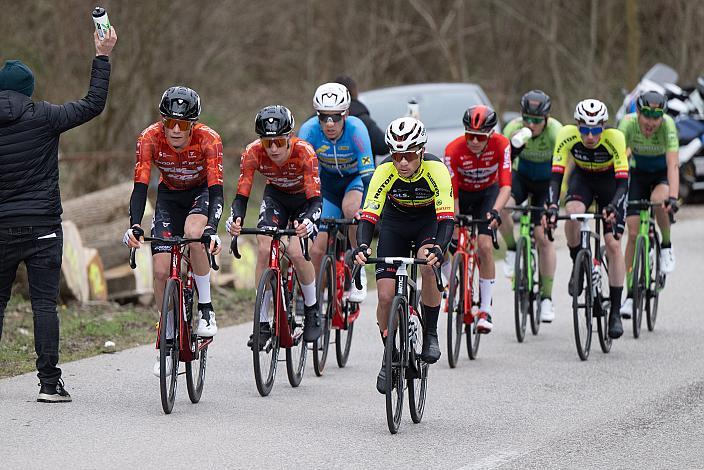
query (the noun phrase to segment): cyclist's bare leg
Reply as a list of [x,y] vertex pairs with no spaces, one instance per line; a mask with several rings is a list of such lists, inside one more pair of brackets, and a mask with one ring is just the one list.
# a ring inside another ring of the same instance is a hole
[[[441,297],[442,294],[437,290],[435,276],[431,266],[425,265],[421,265],[420,270],[422,281],[422,285],[421,300],[423,304],[429,307],[435,307],[440,305]],[[418,251],[418,258],[426,258],[425,254],[425,250],[432,248],[433,244],[427,244],[422,246]]]
[[[345,218],[354,218],[361,207],[363,192],[356,190],[351,190],[344,195],[342,203],[342,210]],[[356,247],[356,226],[349,226],[349,238],[353,247]]]
[[172,256],[168,253],[158,253],[153,256],[153,267],[154,289],[155,302],[158,310],[161,311],[163,301],[163,297],[166,283],[170,275],[170,257]]
[[[193,269],[194,274],[201,276],[207,275],[210,271],[210,267],[203,243],[191,243],[189,247],[191,264]],[[207,216],[200,214],[191,214],[186,219],[184,227],[184,236],[187,238],[199,238],[203,235],[203,231],[207,223]]]
[[[507,249],[516,250],[516,244],[514,234],[514,226],[513,219],[511,215],[512,211],[505,209],[501,209],[501,215],[502,223],[499,227],[499,231],[507,245]],[[512,197],[510,197],[507,202],[507,206],[515,206],[515,199]]]
[[289,243],[287,250],[289,256],[294,265],[299,282],[303,285],[309,285],[315,281],[315,269],[312,261],[307,261],[303,255],[299,241],[296,237],[291,237],[288,243]]
[[[670,226],[669,216],[663,206],[656,206],[654,210],[656,220],[661,233],[667,232],[669,236]],[[662,201],[667,200],[669,193],[669,186],[665,184],[659,184],[654,189],[651,198],[652,201]]]
[[539,260],[540,264],[539,269],[539,273],[544,276],[548,276],[554,278],[556,267],[556,255],[554,243],[549,241],[542,226],[534,226],[534,233],[537,247],[539,254]]
[[626,222],[628,233],[625,255],[624,261],[628,271],[632,270],[633,259],[635,247],[635,243],[637,236],[639,232],[639,224],[640,220],[638,215],[631,215],[626,217]]
[[313,242],[310,248],[310,253],[311,259],[316,273],[316,275],[318,271],[322,262],[322,259],[325,254],[327,250],[328,238],[328,233],[321,230]]
[[[566,240],[568,247],[578,247],[580,244],[580,222],[576,220],[567,220],[565,223],[565,230]],[[578,214],[587,212],[585,204],[579,201],[570,201],[566,203],[565,207],[567,214]]]
[[493,254],[493,245],[491,236],[484,234],[479,234],[477,238],[479,261],[480,264],[479,269],[479,274],[481,279],[491,280],[495,279],[495,268]]
[[606,253],[608,261],[609,274],[609,286],[622,287],[623,285],[625,273],[625,263],[620,241],[616,239],[612,233],[607,233],[604,237],[606,248]]
[[377,308],[377,321],[379,329],[382,333],[386,330],[388,324],[389,312],[395,293],[395,278],[383,278],[377,280],[378,305]]
[[262,274],[268,267],[272,237],[261,235],[256,235],[257,243],[257,262],[255,270],[255,279],[257,284],[261,278]]

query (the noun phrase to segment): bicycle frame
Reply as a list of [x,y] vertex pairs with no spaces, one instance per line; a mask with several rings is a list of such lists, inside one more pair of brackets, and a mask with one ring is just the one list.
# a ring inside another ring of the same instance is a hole
[[[461,224],[458,228],[458,249],[454,256],[458,256],[462,257],[467,273],[474,273],[474,265],[479,263],[477,252],[477,237],[474,226],[468,227]],[[465,286],[462,287],[468,295],[463,295],[463,302],[462,310],[464,313],[464,324],[471,324],[473,320],[473,307],[477,306],[473,299],[473,280],[469,274],[465,278]]]
[[[524,212],[519,216],[520,223],[519,236],[526,240],[527,254],[528,260],[527,264],[528,276],[527,280],[528,282],[528,291],[532,293],[534,285],[534,277],[533,268],[534,264],[533,259],[533,244],[531,216],[531,212]],[[513,286],[515,290],[516,279],[514,274]]]
[[348,243],[347,232],[347,227],[341,228],[340,223],[334,222],[328,225],[334,228],[328,232],[328,244],[326,254],[332,256],[334,261],[336,294],[335,303],[335,312],[332,319],[332,327],[339,329],[347,329],[349,324],[355,321],[359,317],[361,309],[357,308],[351,312],[344,307],[345,283],[346,278],[351,278],[351,271],[345,260],[345,255]]
[[[271,243],[269,262],[268,267],[275,272],[278,286],[275,300],[276,309],[275,330],[276,334],[279,338],[281,347],[288,348],[294,346],[295,340],[288,325],[287,302],[286,302],[280,262],[281,242],[280,238],[274,237]],[[287,292],[290,293],[294,291],[293,278],[294,269],[293,264],[289,259],[286,275],[286,284]]]

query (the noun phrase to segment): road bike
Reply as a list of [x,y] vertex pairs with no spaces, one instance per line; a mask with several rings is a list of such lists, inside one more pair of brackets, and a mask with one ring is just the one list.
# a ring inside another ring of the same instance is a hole
[[[215,270],[219,269],[213,256],[209,254],[210,236],[198,238],[183,238],[179,236],[164,238],[146,236],[142,239],[146,242],[156,242],[170,246],[171,261],[170,274],[166,283],[157,334],[156,347],[159,351],[160,371],[160,391],[162,407],[165,414],[171,414],[174,404],[180,362],[184,362],[188,394],[192,403],[199,403],[205,382],[208,346],[213,342],[213,337],[201,337],[196,334],[199,318],[196,310],[195,316],[193,308],[197,294],[189,255],[184,248],[191,243],[204,243],[210,266]],[[130,252],[130,267],[136,269],[136,249],[132,248]],[[182,271],[182,261],[185,261],[185,277]],[[140,233],[133,233],[137,238]]]

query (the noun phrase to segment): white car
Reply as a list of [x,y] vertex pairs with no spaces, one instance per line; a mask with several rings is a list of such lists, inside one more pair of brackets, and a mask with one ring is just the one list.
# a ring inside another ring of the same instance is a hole
[[[493,107],[487,96],[479,85],[466,83],[427,83],[391,87],[367,91],[359,94],[359,100],[368,107],[371,116],[384,132],[390,122],[396,118],[410,115],[413,111],[425,125],[428,132],[428,152],[442,158],[447,144],[465,132],[462,120],[466,108],[478,104],[484,104]],[[497,131],[501,130],[497,125]]]

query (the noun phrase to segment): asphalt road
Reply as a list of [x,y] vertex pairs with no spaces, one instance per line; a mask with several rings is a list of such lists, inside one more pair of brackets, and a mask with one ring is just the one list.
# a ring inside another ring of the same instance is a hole
[[150,373],[155,357],[154,347],[143,347],[62,365],[66,384],[75,401],[68,404],[36,404],[36,375],[30,374],[0,381],[0,468],[293,468],[517,468],[704,468],[704,371],[702,305],[704,297],[702,286],[704,210],[686,209],[674,229],[678,268],[668,279],[655,332],[644,330],[639,340],[632,337],[630,320],[625,322],[626,333],[605,356],[595,341],[589,361],[580,361],[575,350],[567,286],[570,264],[561,239],[555,294],[557,319],[521,344],[516,342],[513,326],[513,297],[508,280],[498,278],[495,301],[495,331],[482,340],[478,360],[470,361],[464,351],[457,369],[450,370],[445,355],[430,371],[427,406],[422,423],[414,426],[406,411],[399,434],[390,436],[386,426],[384,398],[374,388],[382,350],[375,328],[373,292],[357,326],[348,367],[338,370],[332,355],[323,378],[314,377],[310,355],[302,385],[292,389],[281,366],[271,396],[260,398],[254,383],[251,354],[245,345],[252,326],[244,325],[221,330],[211,348],[206,387],[200,404],[191,405],[182,379],[173,414],[167,416],[161,411],[157,379]]

